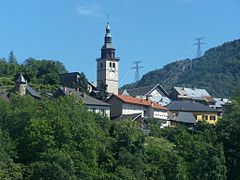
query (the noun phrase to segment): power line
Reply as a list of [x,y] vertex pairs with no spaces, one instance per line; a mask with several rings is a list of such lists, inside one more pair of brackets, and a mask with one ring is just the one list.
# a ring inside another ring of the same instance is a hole
[[200,38],[195,38],[196,41],[198,41],[194,44],[192,45],[197,46],[197,49],[196,58],[198,58],[202,56],[202,52],[201,47],[202,44],[207,44],[200,41],[205,37],[198,37]]
[[134,66],[130,69],[135,69],[134,83],[135,82],[137,82],[140,78],[140,74],[139,70],[142,68],[144,68],[144,66],[140,66],[140,63],[143,61],[134,61],[132,62],[136,65]]

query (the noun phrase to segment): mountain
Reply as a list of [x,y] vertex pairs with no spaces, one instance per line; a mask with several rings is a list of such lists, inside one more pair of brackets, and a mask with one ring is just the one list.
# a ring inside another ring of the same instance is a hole
[[208,90],[213,96],[218,97],[229,97],[234,93],[236,89],[240,87],[240,39],[229,42],[217,47],[209,49],[202,57],[191,60],[189,59],[177,61],[166,65],[163,68],[154,70],[147,73],[142,77],[140,81],[132,84],[128,84],[122,87],[122,89],[129,87],[137,87],[159,83],[167,90],[169,90],[174,86],[179,86],[204,88]]

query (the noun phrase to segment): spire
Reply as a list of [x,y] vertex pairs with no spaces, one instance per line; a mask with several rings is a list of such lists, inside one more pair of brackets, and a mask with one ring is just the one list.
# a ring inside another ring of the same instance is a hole
[[104,45],[102,46],[101,53],[101,58],[104,58],[115,59],[115,49],[112,45],[112,39],[110,25],[109,20],[109,16],[107,20],[106,31],[104,39]]
[[21,84],[27,84],[27,82],[23,76],[24,75],[20,74],[16,81],[16,83]]
[[109,15],[107,15],[107,20],[106,33],[105,37],[111,37],[111,35],[110,30],[111,32],[110,26]]
[[106,32],[104,40],[105,40],[104,43],[104,48],[112,48],[112,39],[110,25],[109,21],[108,20],[106,28]]

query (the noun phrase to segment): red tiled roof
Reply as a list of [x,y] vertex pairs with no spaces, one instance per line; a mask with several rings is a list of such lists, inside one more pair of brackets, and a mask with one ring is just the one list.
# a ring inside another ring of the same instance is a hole
[[162,106],[158,103],[151,101],[150,101],[143,99],[139,98],[135,98],[130,96],[118,95],[114,95],[121,100],[126,103],[140,105],[146,106],[150,106],[156,109],[166,110],[168,109]]

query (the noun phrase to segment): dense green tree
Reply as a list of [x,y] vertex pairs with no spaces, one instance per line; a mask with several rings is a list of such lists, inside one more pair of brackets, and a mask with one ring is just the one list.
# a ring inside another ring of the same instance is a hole
[[100,81],[98,85],[98,89],[97,87],[98,92],[96,96],[96,98],[103,101],[107,100],[108,95],[107,90],[107,85],[102,81]]
[[9,55],[8,62],[10,64],[17,64],[17,60],[15,56],[13,51],[11,50]]
[[[26,165],[33,164],[35,168],[33,172],[36,177],[41,175],[41,172],[37,171],[38,167],[43,171],[47,170],[45,166],[56,168],[58,169],[60,165],[57,165],[52,162],[46,162],[42,159],[43,155],[53,150],[61,150],[61,152],[66,152],[66,156],[71,158],[75,168],[76,169],[74,177],[90,179],[97,176],[100,172],[97,162],[98,161],[100,149],[104,149],[101,144],[103,143],[105,132],[99,128],[100,126],[96,123],[92,114],[86,110],[82,103],[73,97],[66,97],[53,100],[39,100],[37,101],[30,97],[25,97],[13,96],[10,102],[10,107],[3,117],[6,119],[0,121],[2,126],[2,127],[10,132],[11,137],[16,141],[17,147],[16,147],[18,155],[17,161]],[[59,173],[64,173],[60,168]]]
[[48,84],[52,85],[54,84],[58,84],[59,82],[59,74],[67,72],[63,64],[58,61],[46,60],[36,60],[32,58],[28,58],[24,63],[22,71],[27,75],[27,79],[31,82],[33,83]]
[[6,60],[7,59],[4,58],[0,59],[0,75],[9,75],[10,73],[9,65]]
[[0,179],[113,179],[226,179],[226,171],[228,179],[239,179],[239,162],[240,146],[237,139],[239,135],[240,99],[239,93],[233,100],[233,105],[228,107],[223,119],[217,126],[200,123],[193,129],[179,126],[175,128],[167,128],[161,129],[158,121],[150,119],[149,123],[151,130],[147,135],[142,132],[139,123],[127,120],[112,123],[107,117],[87,111],[82,102],[72,96],[55,99],[36,100],[31,97],[25,97],[14,95],[7,101],[0,99]]
[[35,162],[29,166],[32,172],[31,171],[30,179],[35,179],[64,180],[68,179],[71,180],[77,179],[78,178],[74,175],[75,173],[75,169],[73,161],[68,153],[69,152],[58,151],[60,150],[51,150],[46,153],[45,153],[41,156],[41,160],[37,162]]
[[147,169],[147,177],[150,179],[188,179],[187,166],[187,164],[178,154],[174,144],[162,138],[152,137],[147,137],[145,142],[144,145],[144,153],[146,157],[147,161],[148,168]]
[[195,130],[193,129],[187,129],[186,127],[168,128],[163,130],[159,129],[154,130],[160,132],[153,132],[153,134],[162,137],[167,138],[171,142],[175,144],[178,153],[187,163],[188,174],[190,179],[226,179],[226,172],[225,159],[222,145],[216,142],[217,136],[216,132],[211,127],[202,129],[203,124]]
[[81,92],[88,93],[88,82],[86,77],[84,73],[82,71],[80,74],[79,82],[78,80],[78,85],[80,89]]
[[240,134],[240,89],[235,95],[235,96],[232,100],[232,105],[228,106],[223,118],[219,123],[217,127],[219,136],[219,141],[223,143],[225,156],[226,158],[226,163],[228,171],[227,175],[228,179],[235,180],[240,179],[240,175],[239,171],[240,165],[240,144],[239,140]]
[[13,159],[16,158],[15,144],[14,143],[6,131],[7,130],[3,131],[0,127],[0,179],[22,179],[22,169],[21,165],[13,162]]

